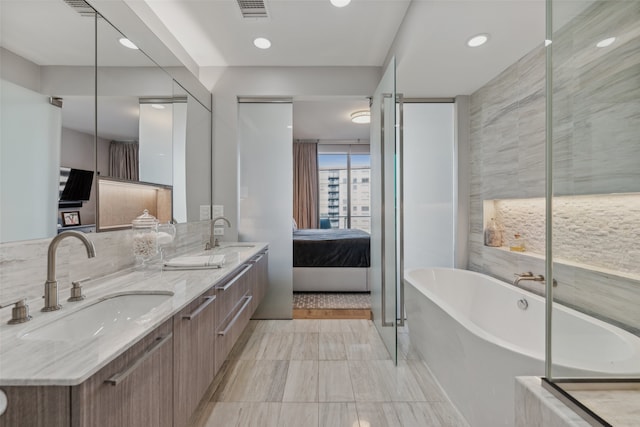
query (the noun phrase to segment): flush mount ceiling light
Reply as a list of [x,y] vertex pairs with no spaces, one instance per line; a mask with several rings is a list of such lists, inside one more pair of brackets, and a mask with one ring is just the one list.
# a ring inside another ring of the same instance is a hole
[[472,47],[478,47],[484,44],[488,41],[490,35],[486,34],[479,34],[470,38],[467,42],[467,46]]
[[614,43],[616,39],[616,37],[612,37],[601,40],[595,45],[600,48],[607,47]]
[[119,41],[122,45],[130,49],[133,49],[137,50],[139,49],[133,42],[128,39],[124,37],[122,38],[120,38]]
[[341,8],[346,6],[352,1],[350,0],[330,0],[331,4],[336,7]]
[[370,122],[370,111],[366,110],[359,110],[361,111],[356,111],[352,113],[350,117],[352,122],[358,124],[369,124]]
[[254,39],[254,44],[257,48],[262,49],[267,49],[271,47],[271,43],[268,39],[261,37],[257,37],[259,38]]

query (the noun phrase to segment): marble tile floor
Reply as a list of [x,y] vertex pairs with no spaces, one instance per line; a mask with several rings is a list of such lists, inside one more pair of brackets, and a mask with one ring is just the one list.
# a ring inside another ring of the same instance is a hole
[[279,427],[295,426],[340,427],[389,427],[468,426],[437,385],[426,366],[409,345],[406,327],[399,334],[398,367],[394,366],[372,322],[367,320],[301,320],[251,321],[215,380],[219,382],[210,400],[192,427],[242,426]]

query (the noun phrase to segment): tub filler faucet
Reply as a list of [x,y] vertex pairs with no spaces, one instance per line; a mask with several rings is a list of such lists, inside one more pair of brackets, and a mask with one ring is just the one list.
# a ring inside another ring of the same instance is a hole
[[[531,281],[540,282],[544,283],[545,279],[543,275],[535,275],[531,272],[526,272],[518,274],[516,272],[515,277],[513,284],[514,286],[518,286],[521,281]],[[554,278],[553,282],[553,286],[557,286],[557,282]]]

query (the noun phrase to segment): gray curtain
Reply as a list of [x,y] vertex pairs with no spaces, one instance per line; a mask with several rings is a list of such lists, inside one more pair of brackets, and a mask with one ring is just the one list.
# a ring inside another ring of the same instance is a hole
[[293,143],[293,205],[294,209],[293,216],[297,224],[298,228],[318,228],[318,177],[317,154],[317,143]]
[[117,178],[135,181],[139,181],[139,145],[137,141],[111,141],[109,149],[109,176]]

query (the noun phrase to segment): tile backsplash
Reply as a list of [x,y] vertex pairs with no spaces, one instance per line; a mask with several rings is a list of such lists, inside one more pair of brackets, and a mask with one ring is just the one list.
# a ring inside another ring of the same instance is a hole
[[[60,299],[64,301],[73,280],[78,280],[88,277],[97,278],[136,266],[132,250],[132,230],[121,230],[112,232],[90,233],[86,236],[93,242],[96,249],[96,257],[88,259],[84,245],[76,239],[70,238],[61,241],[57,251],[56,268]],[[47,251],[51,239],[33,240],[0,244],[0,303],[8,302],[21,298],[37,301],[42,296],[47,273]],[[210,221],[176,224],[176,237],[171,246],[167,248],[167,255],[171,256],[204,247],[204,242],[208,240],[210,231]],[[30,307],[32,311],[40,308],[37,305]]]

